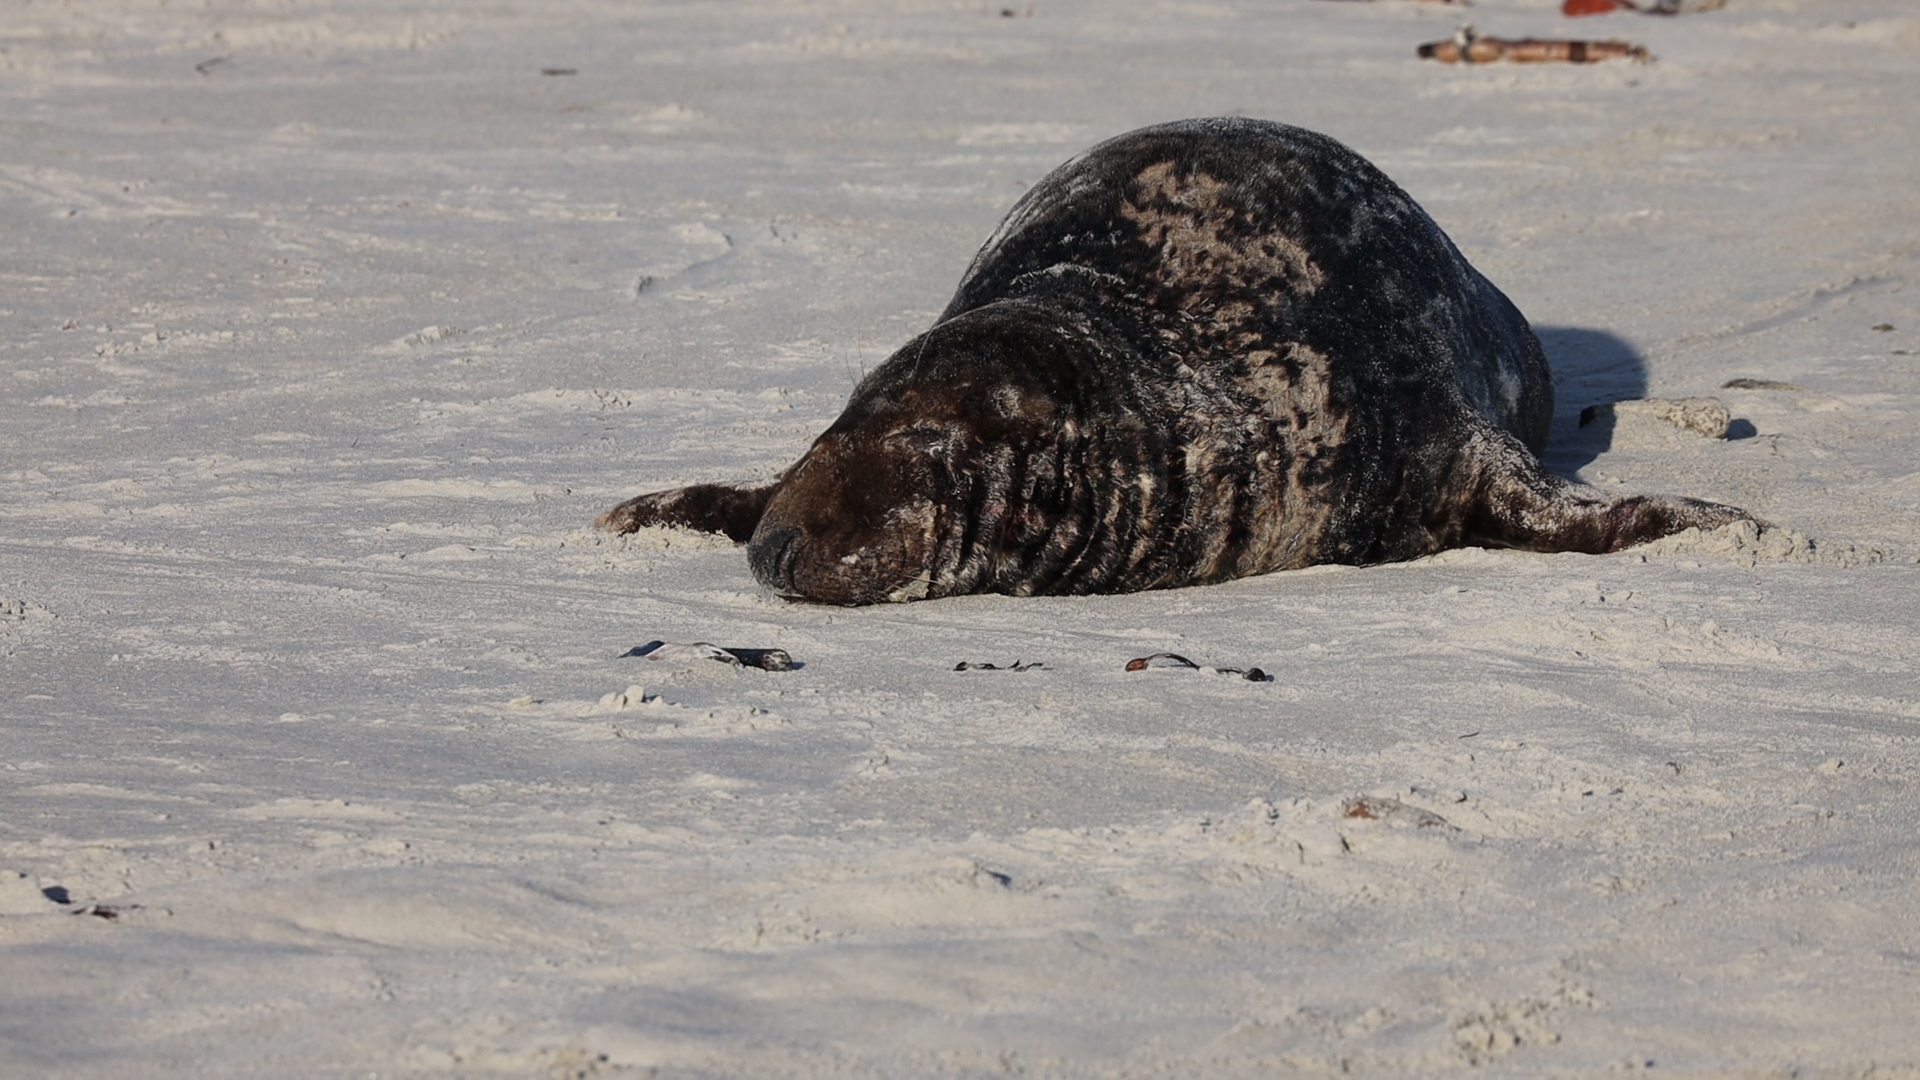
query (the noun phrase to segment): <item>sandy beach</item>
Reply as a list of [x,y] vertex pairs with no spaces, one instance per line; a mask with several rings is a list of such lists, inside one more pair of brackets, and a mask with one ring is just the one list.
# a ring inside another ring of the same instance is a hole
[[[1564,18],[1558,1],[808,0],[485,2],[14,0],[0,20],[0,917],[0,1077],[616,1077],[1920,1076],[1920,77],[1920,10],[1908,0],[1732,0],[1715,12]],[[776,476],[837,416],[854,382],[937,317],[973,254],[1024,190],[1084,147],[1146,123],[1216,114],[1265,117],[1332,134],[1393,176],[1532,321],[1556,370],[1553,468],[1604,489],[1684,494],[1748,507],[1776,528],[1685,535],[1609,556],[1462,549],[1405,564],[1297,570],[1203,588],[1086,598],[973,597],[850,609],[791,603],[763,591],[726,538],[652,527],[622,538],[591,529],[596,514],[643,490]],[[1415,55],[1469,22],[1480,35],[1630,40],[1650,62],[1446,65]],[[1731,437],[1709,438],[1629,405],[1582,428],[1591,405],[1706,396],[1727,406]],[[787,672],[635,653],[654,640],[787,651]],[[1162,650],[1273,680],[1124,664]]]

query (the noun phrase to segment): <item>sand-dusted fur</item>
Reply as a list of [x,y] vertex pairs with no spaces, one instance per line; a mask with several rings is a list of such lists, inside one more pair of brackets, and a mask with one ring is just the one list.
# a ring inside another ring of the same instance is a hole
[[1739,509],[1666,496],[1610,496],[1547,473],[1539,463],[1553,406],[1547,363],[1523,315],[1470,265],[1420,207],[1373,166],[1329,137],[1266,121],[1210,118],[1146,128],[1103,143],[1057,169],[1023,198],[979,253],[939,321],[860,382],[842,416],[774,483],[753,489],[708,485],[641,496],[607,512],[598,524],[624,532],[649,524],[687,525],[746,540],[755,576],[780,594],[845,605],[992,591],[1017,595],[1119,592],[1205,583],[1324,562],[1361,563],[1405,559],[1464,544],[1603,553],[1681,530],[1749,517]]

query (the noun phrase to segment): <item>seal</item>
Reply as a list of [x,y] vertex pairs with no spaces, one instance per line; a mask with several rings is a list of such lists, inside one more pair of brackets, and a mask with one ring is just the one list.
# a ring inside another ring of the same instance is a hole
[[596,524],[620,532],[661,524],[721,532],[746,544],[755,577],[782,596],[850,605],[988,592],[1016,595],[1113,593],[1211,583],[1319,563],[1374,564],[1470,546],[1606,553],[1696,526],[1709,528],[1751,516],[1736,508],[1671,496],[1608,494],[1549,473],[1540,462],[1554,405],[1547,361],[1525,318],[1461,253],[1406,193],[1362,157],[1327,136],[1272,122],[1224,117],[1169,123],[1118,136],[1063,164],[1024,196],[976,256],[941,317],[858,383],[845,410],[796,463],[765,486],[701,485],[639,496],[606,512]]

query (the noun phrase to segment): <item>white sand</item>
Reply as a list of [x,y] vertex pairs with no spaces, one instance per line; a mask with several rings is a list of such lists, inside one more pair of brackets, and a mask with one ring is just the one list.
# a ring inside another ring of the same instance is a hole
[[[1920,12],[1910,0],[1736,0],[1712,15],[1562,20],[1555,2],[1035,2],[1030,19],[978,2],[10,2],[0,21],[0,1076],[1037,1076],[1506,1075],[1899,1076],[1920,1070],[1920,133]],[[766,596],[725,541],[651,530],[622,542],[586,531],[596,512],[643,489],[773,474],[836,414],[853,380],[933,318],[976,247],[1023,188],[1085,144],[1155,120],[1236,112],[1301,123],[1344,139],[1400,180],[1535,322],[1563,374],[1554,463],[1593,482],[1738,502],[1803,536],[1684,538],[1610,558],[1462,551],[1408,565],[1295,572],[1205,589],[1094,599],[975,598],[850,611],[797,606]],[[1652,48],[1653,65],[1448,68],[1412,56],[1468,18],[1484,33],[1630,37]],[[1609,437],[1573,426],[1583,404],[1643,396],[1720,398],[1749,437],[1720,441],[1621,421]],[[784,674],[621,657],[653,638],[787,649],[804,667]],[[1275,674],[1273,683],[1121,665],[1159,649]],[[1042,669],[955,673],[956,662],[1044,662]],[[1723,391],[1736,376],[1792,386]]]

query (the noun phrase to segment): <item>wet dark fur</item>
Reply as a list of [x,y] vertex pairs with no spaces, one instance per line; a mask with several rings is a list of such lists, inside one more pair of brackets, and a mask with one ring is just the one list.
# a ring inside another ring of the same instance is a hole
[[1109,593],[1197,584],[1325,562],[1364,563],[1406,559],[1465,544],[1598,553],[1748,515],[1733,508],[1669,496],[1609,496],[1547,473],[1538,462],[1553,409],[1548,365],[1523,315],[1470,266],[1423,210],[1373,166],[1330,138],[1270,122],[1218,118],[1157,126],[1112,139],[1061,167],[1025,196],[977,256],[939,321],[860,382],[843,414],[777,482],[757,489],[707,485],[641,496],[609,511],[598,524],[624,532],[655,523],[694,526],[747,542],[755,576],[781,594],[846,604],[973,593]]

